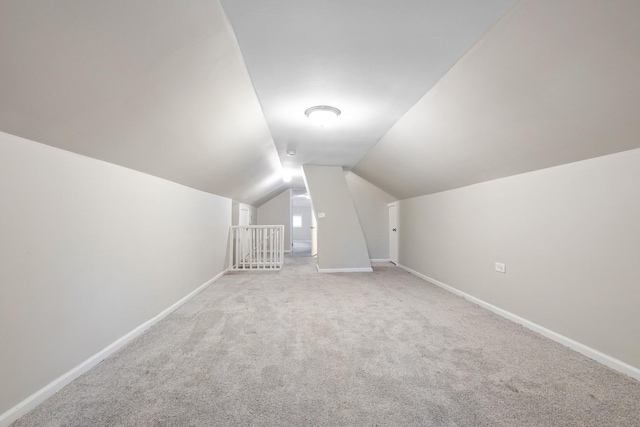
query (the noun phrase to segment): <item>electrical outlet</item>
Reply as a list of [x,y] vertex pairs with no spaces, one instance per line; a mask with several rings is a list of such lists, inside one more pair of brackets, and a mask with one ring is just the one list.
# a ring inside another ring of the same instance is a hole
[[506,265],[503,263],[496,262],[495,265],[495,271],[502,273],[506,273]]
[[326,216],[324,212],[319,212],[318,214],[318,218],[324,218]]

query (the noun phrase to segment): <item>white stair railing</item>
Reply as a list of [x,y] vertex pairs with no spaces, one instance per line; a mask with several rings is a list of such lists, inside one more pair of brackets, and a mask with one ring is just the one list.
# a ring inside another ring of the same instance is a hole
[[265,271],[281,270],[284,262],[284,225],[263,225],[259,226],[231,226],[229,240],[229,271],[244,271],[248,270]]

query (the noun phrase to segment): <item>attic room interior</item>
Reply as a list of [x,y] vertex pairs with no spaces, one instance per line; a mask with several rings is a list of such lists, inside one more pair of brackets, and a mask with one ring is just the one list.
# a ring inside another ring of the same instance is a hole
[[[401,0],[395,1],[121,0],[0,1],[0,426],[229,425],[637,426],[640,415],[640,19],[640,2],[633,0]],[[273,271],[239,271],[260,266]]]

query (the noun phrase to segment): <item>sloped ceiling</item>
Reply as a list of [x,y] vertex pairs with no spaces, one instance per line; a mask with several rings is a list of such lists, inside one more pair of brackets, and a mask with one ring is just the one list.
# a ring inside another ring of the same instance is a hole
[[[301,164],[339,165],[350,169],[397,198],[411,197],[620,151],[640,147],[640,3],[636,0],[521,0],[513,6],[514,0],[403,0],[399,1],[225,0],[208,0],[171,1],[167,0],[36,0],[32,1],[0,0],[0,130],[137,170],[256,206],[289,186],[302,186],[301,180],[285,185],[281,179],[283,168],[298,170]],[[333,104],[344,111],[334,128],[316,129],[305,120],[304,109],[316,104]],[[285,157],[287,147],[298,151],[294,158]]]
[[520,1],[375,145],[353,169],[359,175],[401,199],[427,194],[530,171],[640,147],[640,2],[633,0],[600,1],[596,0],[575,0],[547,1]]
[[[515,0],[359,0],[337,1],[299,0],[221,0],[233,28],[284,167],[296,173],[302,164],[337,165],[350,169],[459,59],[506,11]],[[339,108],[342,114],[332,127],[320,128],[312,124],[304,114],[306,109],[316,105],[330,105]],[[297,151],[293,159],[285,154],[288,148]],[[299,173],[297,185],[304,185]]]
[[170,1],[91,0],[21,1],[1,0],[0,8],[0,130],[6,132],[155,175],[195,188],[253,204],[281,182],[281,168],[275,147],[232,31],[219,2],[208,0]]

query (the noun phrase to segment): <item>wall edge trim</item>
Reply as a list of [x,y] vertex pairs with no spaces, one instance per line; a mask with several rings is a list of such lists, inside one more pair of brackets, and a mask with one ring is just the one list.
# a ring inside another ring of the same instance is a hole
[[197,288],[181,299],[164,310],[154,317],[148,320],[84,361],[64,374],[57,378],[16,405],[0,415],[0,427],[7,427],[14,422],[34,409],[64,387],[94,367],[115,352],[134,339],[141,335],[148,329],[204,290],[213,283],[226,274],[226,269]]
[[489,303],[421,273],[397,263],[398,267],[420,278],[441,288],[461,297],[502,317],[519,324],[527,328],[569,348],[597,362],[625,375],[640,381],[640,369],[590,347],[519,316]]
[[388,258],[384,259],[370,259],[370,262],[388,262],[392,261]]

